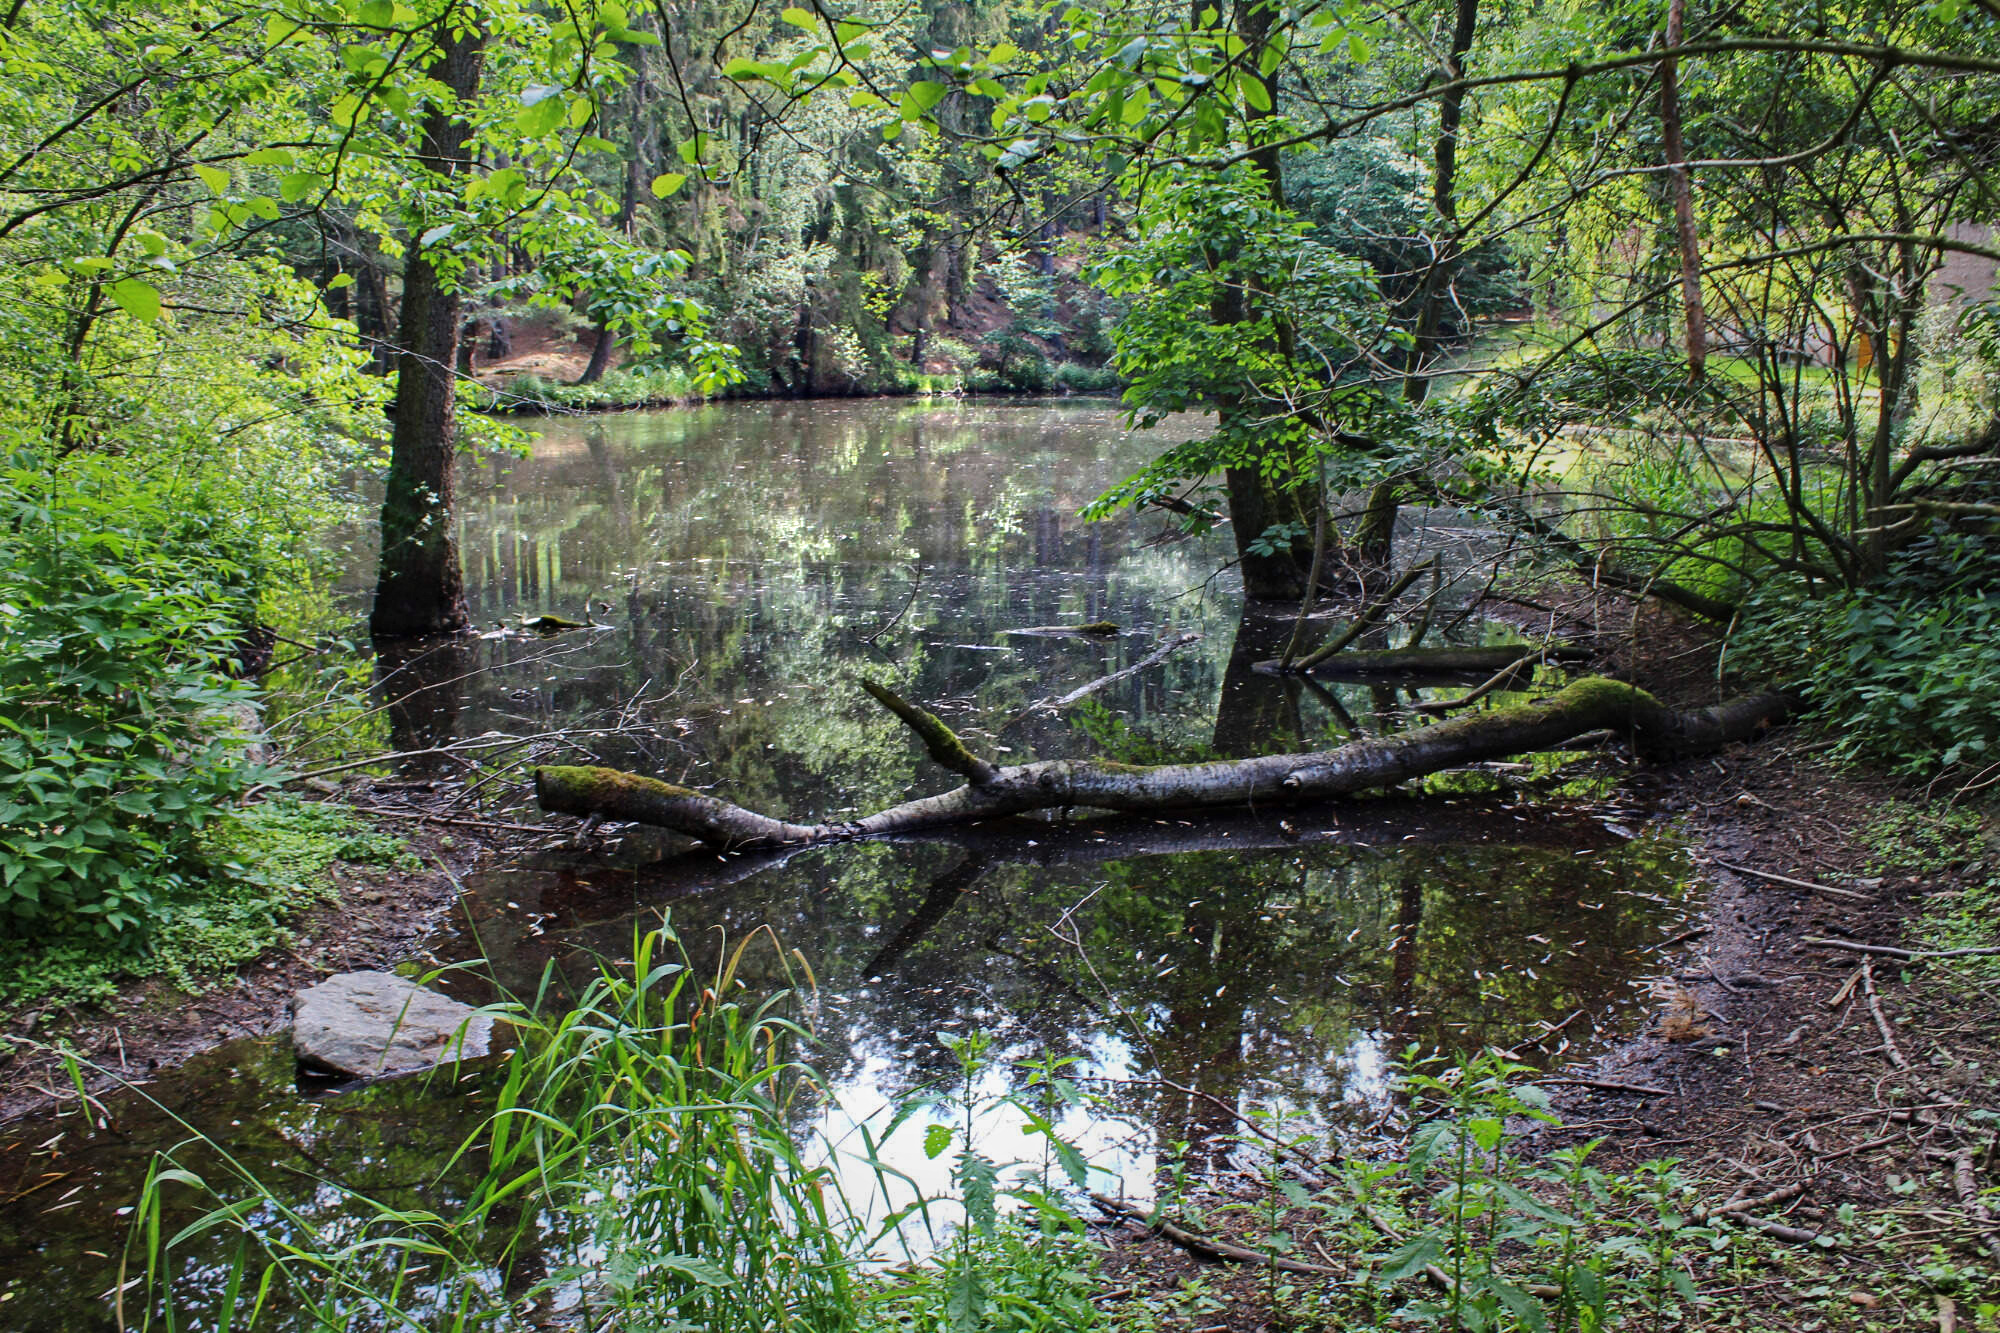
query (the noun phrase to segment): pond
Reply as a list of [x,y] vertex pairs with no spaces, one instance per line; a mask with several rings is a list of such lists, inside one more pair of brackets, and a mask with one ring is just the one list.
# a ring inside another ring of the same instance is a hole
[[[1160,446],[1160,435],[1131,437],[1102,401],[748,403],[545,423],[530,455],[466,461],[461,532],[469,596],[483,635],[385,666],[396,706],[341,721],[347,741],[417,752],[488,732],[567,735],[543,748],[641,768],[771,812],[835,817],[956,785],[859,686],[872,677],[927,705],[996,759],[1099,754],[1133,761],[1293,750],[1403,724],[1416,682],[1298,683],[1249,672],[1293,626],[1242,614],[1220,538],[1185,539],[1157,512],[1085,524],[1076,511]],[[547,968],[573,979],[630,953],[635,932],[670,919],[699,967],[764,926],[811,964],[820,1066],[846,1118],[862,1118],[953,1073],[939,1033],[989,1033],[999,1054],[988,1092],[1015,1081],[1014,1061],[1057,1055],[1105,1105],[1065,1127],[1126,1193],[1145,1198],[1170,1162],[1228,1171],[1235,1111],[1257,1105],[1334,1132],[1362,1133],[1393,1110],[1387,1077],[1399,1051],[1515,1047],[1532,1059],[1585,1048],[1638,1013],[1651,952],[1692,910],[1684,859],[1613,787],[1595,781],[1504,787],[1487,771],[1437,779],[1429,795],[1201,819],[1050,819],[1030,826],[727,859],[632,835],[598,853],[551,848],[469,882],[462,916],[429,943],[430,963],[477,963],[447,983],[472,998],[532,993]],[[136,1093],[108,1097],[104,1123],[50,1117],[0,1131],[0,1325],[26,1330],[110,1327],[128,1209],[154,1151],[202,1130],[308,1212],[333,1205],[314,1179],[439,1205],[460,1184],[435,1172],[480,1114],[485,1084],[401,1082],[336,1095],[302,1096],[282,1040],[226,1046]],[[1486,537],[1449,514],[1414,514],[1403,536],[1466,568]],[[1061,714],[1029,710],[1187,635],[1201,638]],[[492,818],[532,819],[525,769],[499,772],[476,796]],[[1517,641],[1518,630],[1453,615],[1478,580],[1440,597],[1439,623],[1462,641]],[[777,950],[751,949],[742,973],[753,990],[789,984]],[[363,613],[372,557],[360,541],[338,617]],[[545,639],[514,628],[543,613],[595,626]],[[914,1143],[893,1159],[925,1185],[942,1183]],[[1010,632],[1093,621],[1118,627],[1103,637]],[[190,1255],[190,1312],[219,1278]],[[405,781],[428,781],[434,755],[412,759]]]

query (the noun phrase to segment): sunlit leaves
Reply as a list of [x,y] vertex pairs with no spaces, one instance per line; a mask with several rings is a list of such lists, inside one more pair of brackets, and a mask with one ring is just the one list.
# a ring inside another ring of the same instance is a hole
[[158,319],[162,311],[162,300],[158,289],[146,282],[136,278],[125,278],[111,285],[109,291],[115,302],[128,314],[143,321],[150,322]]

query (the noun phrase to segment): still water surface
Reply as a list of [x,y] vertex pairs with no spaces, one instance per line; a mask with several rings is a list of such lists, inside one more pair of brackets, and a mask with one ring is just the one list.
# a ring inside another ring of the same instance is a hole
[[[1128,436],[1102,402],[740,404],[547,424],[530,457],[481,459],[465,466],[462,543],[473,610],[486,635],[397,665],[390,679],[411,698],[372,720],[384,745],[414,750],[489,731],[572,733],[552,759],[604,759],[692,783],[776,814],[838,816],[953,785],[859,688],[871,676],[936,709],[976,747],[1005,760],[1092,754],[1134,761],[1298,749],[1400,724],[1418,681],[1301,685],[1247,671],[1291,626],[1243,618],[1219,539],[1178,540],[1162,515],[1083,524],[1076,511],[1161,444]],[[862,1118],[951,1075],[939,1032],[987,1031],[1001,1056],[986,1091],[1014,1082],[1008,1061],[1060,1055],[1108,1107],[1066,1127],[1124,1191],[1144,1197],[1169,1159],[1226,1171],[1230,1107],[1267,1106],[1338,1131],[1374,1124],[1391,1108],[1384,1075],[1401,1049],[1584,1043],[1631,1016],[1650,948],[1684,920],[1687,876],[1677,849],[1590,786],[1532,799],[1470,775],[1450,794],[1231,818],[1050,821],[1022,833],[976,832],[727,860],[632,837],[602,856],[552,849],[469,883],[462,917],[430,942],[433,962],[483,961],[450,985],[477,1000],[629,955],[634,931],[670,919],[700,966],[762,926],[812,961],[821,1065],[847,1118]],[[311,1211],[337,1206],[313,1177],[444,1206],[462,1183],[435,1173],[484,1105],[480,1085],[392,1084],[334,1096],[301,1097],[283,1043],[237,1042],[146,1089]],[[151,1153],[187,1132],[142,1096],[121,1095],[102,1129],[73,1116],[13,1127],[0,1141],[0,1328],[115,1327],[101,1294],[114,1285],[124,1221]],[[1023,713],[1189,633],[1201,640],[1061,715]],[[1485,539],[1432,514],[1404,535],[1459,563]],[[502,775],[479,793],[501,819],[528,819],[524,771]],[[547,612],[598,626],[547,640],[503,630]],[[786,984],[773,950],[746,954],[752,988]],[[1099,620],[1119,626],[1104,639],[1009,632]],[[943,1183],[912,1137],[892,1157],[927,1186]],[[1451,628],[1463,640],[1519,638],[1511,628],[1472,621]],[[346,592],[358,615],[372,557],[360,550]]]

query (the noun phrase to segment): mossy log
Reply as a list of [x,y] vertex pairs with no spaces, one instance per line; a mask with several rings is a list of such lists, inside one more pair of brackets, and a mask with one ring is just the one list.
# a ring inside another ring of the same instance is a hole
[[842,841],[990,820],[1038,810],[1078,808],[1141,812],[1304,802],[1384,788],[1443,769],[1555,747],[1585,733],[1610,729],[1628,735],[1636,749],[1653,756],[1702,751],[1748,736],[1786,714],[1792,702],[1783,695],[1759,695],[1703,710],[1676,713],[1632,685],[1596,677],[1580,680],[1544,701],[1471,714],[1390,737],[1362,739],[1325,751],[1202,763],[1141,766],[1090,760],[1055,760],[1000,767],[977,758],[933,716],[876,685],[869,691],[916,729],[933,756],[968,780],[946,793],[908,801],[852,822],[798,824],[650,778],[601,767],[543,767],[536,770],[537,797],[545,811],[657,826],[722,847],[745,848]]
[[1559,662],[1580,662],[1591,656],[1587,650],[1562,644],[1539,650],[1533,645],[1516,644],[1487,647],[1449,647],[1425,649],[1363,650],[1346,651],[1311,663],[1293,663],[1289,667],[1276,659],[1257,662],[1257,672],[1355,678],[1380,676],[1478,674],[1502,670],[1533,654],[1544,660]]

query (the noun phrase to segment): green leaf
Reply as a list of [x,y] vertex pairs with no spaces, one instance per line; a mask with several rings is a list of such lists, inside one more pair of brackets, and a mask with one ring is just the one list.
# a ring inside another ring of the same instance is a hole
[[1270,112],[1273,108],[1273,102],[1268,88],[1262,79],[1248,74],[1238,76],[1237,85],[1244,102],[1258,112]]
[[125,278],[112,285],[109,290],[113,299],[126,313],[139,320],[150,322],[157,320],[162,310],[162,301],[159,291],[150,284],[136,278]]
[[780,15],[781,20],[809,32],[817,32],[819,25],[817,17],[809,10],[796,6],[785,8]]
[[651,192],[657,199],[666,199],[677,193],[685,183],[687,176],[683,173],[668,172],[655,177],[651,184]]
[[252,152],[243,159],[247,166],[291,166],[294,162],[294,154],[287,148],[264,148]]
[[925,1131],[923,1146],[927,1158],[935,1160],[950,1144],[954,1133],[950,1126],[942,1124],[931,1124]]
[[515,126],[523,134],[532,138],[543,137],[555,131],[563,123],[567,107],[562,98],[551,96],[536,100],[515,117]]
[[919,80],[911,84],[906,91],[903,104],[903,113],[906,119],[914,119],[926,114],[942,101],[948,91],[944,84],[928,80]]
[[219,194],[226,190],[231,180],[229,172],[220,168],[196,163],[192,168],[193,173],[213,192]]
[[313,172],[297,171],[287,173],[279,179],[279,197],[288,203],[297,203],[320,190],[326,183],[324,178]]

